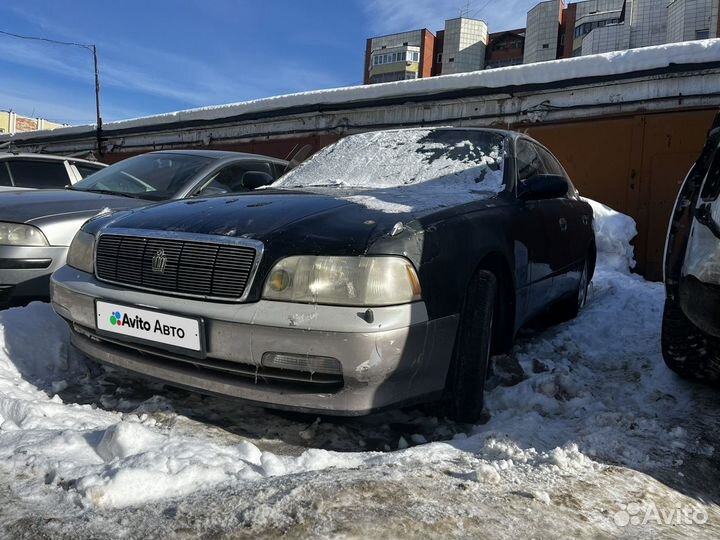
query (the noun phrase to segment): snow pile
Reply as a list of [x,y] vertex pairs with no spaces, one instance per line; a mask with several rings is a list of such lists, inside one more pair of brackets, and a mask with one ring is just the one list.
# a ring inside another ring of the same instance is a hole
[[[668,44],[517,66],[405,81],[304,92],[231,104],[194,109],[159,115],[107,123],[103,125],[106,132],[123,129],[131,129],[149,125],[156,126],[178,122],[219,119],[302,106],[340,104],[402,96],[425,95],[475,88],[504,89],[554,82],[595,77],[605,77],[668,67],[672,65],[713,63],[720,59],[720,39],[710,39]],[[0,141],[11,140],[30,140],[48,135],[49,131],[39,131],[0,136]],[[54,131],[55,136],[87,133],[95,128],[91,125],[62,128]]]
[[[404,213],[463,203],[494,195],[503,190],[503,136],[490,131],[470,131],[460,132],[453,130],[408,129],[365,133],[349,136],[320,151],[307,161],[281,178],[271,188],[286,189],[319,189],[366,207],[391,213]],[[349,189],[354,194],[342,196],[344,191]]]
[[620,213],[605,205],[591,199],[583,198],[593,208],[594,220],[593,225],[595,233],[598,256],[598,265],[605,266],[619,271],[626,272],[635,267],[634,252],[631,242],[637,234],[636,222],[630,217]]

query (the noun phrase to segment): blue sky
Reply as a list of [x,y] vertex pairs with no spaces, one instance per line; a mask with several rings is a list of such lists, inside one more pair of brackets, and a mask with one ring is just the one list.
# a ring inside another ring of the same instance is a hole
[[[61,40],[97,44],[100,58],[102,112],[104,122],[203,106],[236,102],[282,94],[361,83],[365,41],[370,36],[424,27],[441,30],[444,19],[458,16],[467,1],[415,0],[156,0],[108,2],[93,0],[4,0],[0,5],[0,30]],[[0,109],[73,124],[94,122],[94,90],[91,54],[87,50],[20,40],[0,35]],[[469,14],[487,21],[492,32],[524,25],[526,11],[538,0],[471,0]]]

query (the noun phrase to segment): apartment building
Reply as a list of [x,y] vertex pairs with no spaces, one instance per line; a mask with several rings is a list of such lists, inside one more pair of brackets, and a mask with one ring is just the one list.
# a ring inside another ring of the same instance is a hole
[[490,36],[487,25],[484,21],[463,17],[446,20],[444,29],[435,34],[428,29],[423,29],[367,39],[364,82],[368,84],[412,79],[445,74],[459,73],[484,69]]
[[365,84],[411,79],[545,61],[676,42],[717,37],[720,14],[720,0],[586,0],[566,4],[561,0],[547,0],[538,3],[526,13],[526,28],[491,33],[485,21],[464,17],[446,20],[444,29],[435,34],[428,28],[367,39],[364,79]]
[[434,49],[436,38],[428,29],[423,29],[368,39],[366,51],[366,66],[364,80],[365,84],[388,82],[428,77],[432,75]]

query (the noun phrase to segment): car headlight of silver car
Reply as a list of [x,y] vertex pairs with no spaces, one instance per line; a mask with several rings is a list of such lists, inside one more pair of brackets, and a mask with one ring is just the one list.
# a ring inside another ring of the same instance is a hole
[[48,241],[40,229],[31,225],[11,223],[0,222],[0,245],[21,246],[49,246]]
[[94,258],[95,236],[84,231],[80,230],[75,236],[69,248],[67,259],[67,264],[72,267],[85,272],[94,273]]
[[415,268],[406,258],[394,256],[293,256],[281,260],[274,266],[266,281],[263,293],[265,299],[291,302],[354,306],[383,306],[409,303],[421,299],[421,287]]

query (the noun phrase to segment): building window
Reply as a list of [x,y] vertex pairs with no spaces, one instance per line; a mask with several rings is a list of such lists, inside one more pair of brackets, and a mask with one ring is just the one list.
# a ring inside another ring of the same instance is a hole
[[704,29],[700,30],[696,30],[695,35],[695,39],[699,40],[704,39],[709,39],[710,37],[710,33],[709,29]]
[[543,49],[547,49],[549,48],[549,44],[543,44],[542,47]]
[[450,63],[454,62],[454,58],[452,57],[451,56],[448,60],[449,64]]
[[415,62],[419,62],[419,52],[413,52],[412,55],[412,61]]
[[403,46],[408,46],[409,43],[407,42],[403,42]]
[[437,56],[437,63],[442,63],[442,53],[439,53]]

